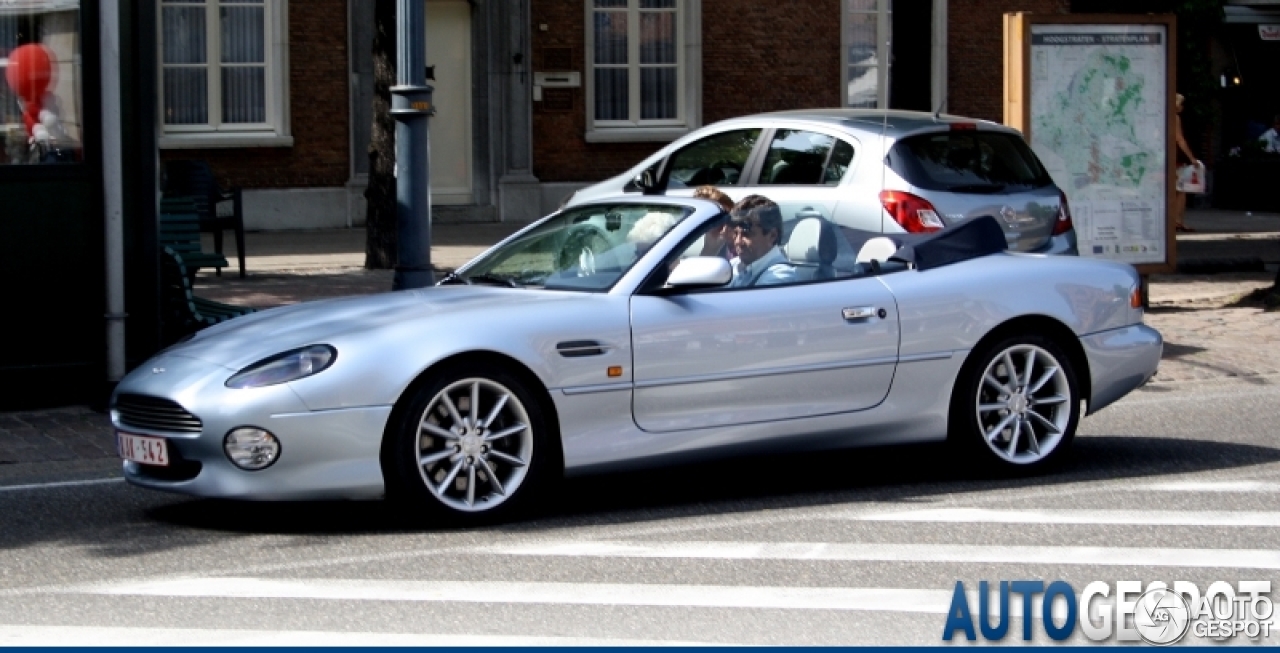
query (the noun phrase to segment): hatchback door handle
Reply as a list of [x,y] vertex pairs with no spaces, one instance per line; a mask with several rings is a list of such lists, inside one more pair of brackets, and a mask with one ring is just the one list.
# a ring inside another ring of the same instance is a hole
[[858,320],[865,320],[876,316],[877,312],[875,308],[870,306],[864,306],[860,307],[847,307],[842,310],[842,315],[844,319],[849,321]]

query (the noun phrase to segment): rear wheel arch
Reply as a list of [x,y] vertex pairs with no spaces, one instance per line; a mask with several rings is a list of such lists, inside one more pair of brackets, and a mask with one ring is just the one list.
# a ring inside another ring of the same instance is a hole
[[1013,335],[1024,334],[1036,334],[1049,337],[1065,350],[1076,375],[1081,396],[1087,403],[1091,403],[1091,377],[1087,357],[1077,335],[1067,326],[1057,319],[1042,315],[1027,315],[1011,319],[995,327],[975,344],[964,364],[965,369],[977,363],[975,355],[984,350],[993,343]]

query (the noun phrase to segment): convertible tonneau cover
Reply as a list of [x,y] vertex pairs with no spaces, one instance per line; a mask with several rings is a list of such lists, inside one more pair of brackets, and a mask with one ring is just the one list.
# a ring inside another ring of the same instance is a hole
[[981,216],[946,227],[938,232],[926,234],[903,234],[894,237],[904,243],[890,259],[912,264],[917,270],[926,270],[1007,250],[1007,242],[1004,232],[993,216]]

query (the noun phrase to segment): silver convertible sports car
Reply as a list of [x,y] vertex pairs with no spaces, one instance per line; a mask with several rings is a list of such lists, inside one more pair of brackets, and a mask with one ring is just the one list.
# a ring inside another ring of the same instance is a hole
[[[627,467],[660,465],[745,452],[797,451],[948,440],[975,463],[1012,472],[1040,471],[1064,456],[1082,415],[1095,412],[1143,384],[1155,373],[1162,350],[1162,336],[1144,324],[1138,274],[1131,266],[1095,260],[1007,252],[1005,235],[993,217],[976,218],[918,237],[854,231],[803,212],[750,222],[697,198],[640,197],[594,202],[562,210],[511,236],[430,288],[312,302],[261,311],[201,331],[136,368],[116,387],[111,412],[127,479],[137,486],[202,496],[260,500],[391,497],[435,517],[467,523],[509,518],[532,505],[562,476]],[[747,274],[752,266],[708,250],[711,239],[727,230],[770,244],[768,274]]]

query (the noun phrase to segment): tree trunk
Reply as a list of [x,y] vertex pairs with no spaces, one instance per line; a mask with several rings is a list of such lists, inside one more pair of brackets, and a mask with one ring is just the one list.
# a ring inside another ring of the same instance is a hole
[[395,165],[395,122],[390,115],[391,99],[390,89],[396,82],[395,60],[396,52],[396,0],[375,0],[374,36],[372,45],[374,78],[373,117],[371,137],[368,153],[370,162],[368,186],[364,194],[367,201],[366,226],[367,231],[365,269],[388,269],[397,265],[397,215]]

